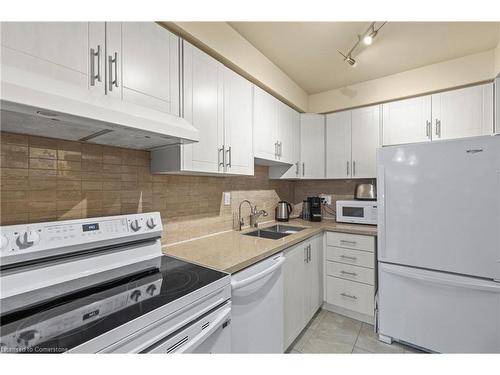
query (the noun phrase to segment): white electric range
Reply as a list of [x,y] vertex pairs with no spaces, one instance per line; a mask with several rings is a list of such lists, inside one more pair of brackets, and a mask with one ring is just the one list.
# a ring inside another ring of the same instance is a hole
[[26,352],[31,353],[76,352],[88,353],[105,352],[138,353],[205,352],[230,352],[231,286],[228,274],[162,255],[160,241],[162,226],[159,213],[150,213],[0,227],[1,236],[0,279],[1,290],[0,309],[0,351],[4,353]]

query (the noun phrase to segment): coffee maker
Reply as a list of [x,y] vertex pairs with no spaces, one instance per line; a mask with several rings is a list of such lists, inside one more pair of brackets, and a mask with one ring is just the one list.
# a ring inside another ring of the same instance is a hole
[[309,220],[313,222],[320,222],[322,219],[322,213],[321,200],[318,196],[314,196],[312,197],[308,197],[307,200],[309,203],[310,214],[310,218]]

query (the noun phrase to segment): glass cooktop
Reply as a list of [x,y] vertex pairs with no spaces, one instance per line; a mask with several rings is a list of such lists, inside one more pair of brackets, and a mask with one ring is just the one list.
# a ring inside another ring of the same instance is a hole
[[228,274],[165,256],[161,256],[150,260],[134,264],[7,298],[1,300],[0,323],[0,353],[34,352],[64,352],[106,332],[191,293],[226,276]]

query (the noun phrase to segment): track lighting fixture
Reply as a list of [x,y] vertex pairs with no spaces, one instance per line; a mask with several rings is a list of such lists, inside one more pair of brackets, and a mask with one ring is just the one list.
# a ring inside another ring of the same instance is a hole
[[376,22],[372,22],[367,30],[362,34],[357,36],[358,39],[352,48],[345,54],[341,51],[337,50],[339,54],[340,54],[344,57],[344,61],[351,66],[355,67],[357,63],[352,55],[354,51],[358,46],[361,41],[367,46],[372,44],[379,31],[387,22],[383,22],[377,29],[376,26]]

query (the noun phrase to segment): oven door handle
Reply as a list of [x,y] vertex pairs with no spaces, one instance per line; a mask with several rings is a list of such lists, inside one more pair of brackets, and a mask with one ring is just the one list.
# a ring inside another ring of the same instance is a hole
[[262,271],[258,273],[240,281],[231,281],[231,286],[233,291],[239,289],[248,285],[264,277],[273,272],[277,269],[280,268],[285,261],[285,257],[280,257],[279,261]]
[[211,323],[209,327],[203,330],[185,345],[180,347],[179,350],[173,353],[191,353],[222,325],[221,324],[225,323],[230,316],[231,311],[231,307],[227,307],[222,310],[214,319]]

